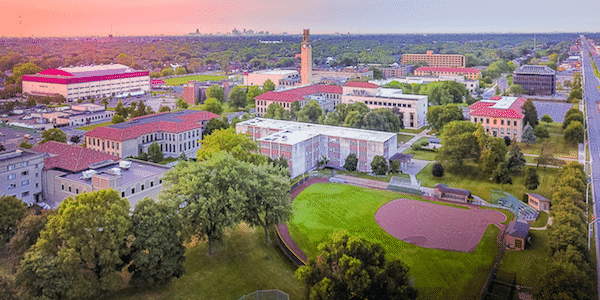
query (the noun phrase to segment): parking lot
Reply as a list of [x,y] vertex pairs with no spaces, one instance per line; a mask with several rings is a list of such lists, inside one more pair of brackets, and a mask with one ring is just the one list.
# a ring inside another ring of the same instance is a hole
[[31,133],[26,131],[10,128],[4,127],[0,127],[0,143],[2,143],[7,150],[15,150],[20,143],[24,140],[26,133],[31,137],[28,142],[35,145],[42,140],[41,134],[37,133]]

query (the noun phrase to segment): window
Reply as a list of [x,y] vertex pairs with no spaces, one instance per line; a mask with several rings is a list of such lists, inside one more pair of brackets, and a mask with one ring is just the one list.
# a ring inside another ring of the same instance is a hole
[[27,192],[23,192],[21,195],[22,198],[28,196],[29,196],[29,191],[25,191]]
[[29,180],[25,180],[21,181],[21,186],[24,186],[29,185]]
[[141,185],[141,189],[142,191],[146,188],[145,187],[144,185]]
[[28,162],[26,160],[25,162],[21,162],[20,165],[20,167],[24,167],[28,166]]
[[9,190],[12,189],[16,188],[16,184],[15,183],[11,183],[8,187]]
[[517,129],[514,129],[514,135],[517,135]]
[[36,172],[35,175],[35,177],[38,177],[39,175],[40,174]]
[[68,187],[68,191],[71,192],[71,187]]
[[132,188],[131,190],[131,194],[134,194],[135,192],[135,188]]
[[121,192],[121,197],[125,197],[125,192]]
[[30,173],[27,171],[23,171],[22,173],[21,171],[21,176],[26,176]]
[[8,169],[9,171],[15,169],[15,164],[10,164],[12,165],[8,165]]
[[475,123],[477,123],[477,118],[475,117],[473,121]]
[[79,194],[79,190],[77,188],[76,190],[76,194]]
[[159,182],[159,184],[162,184],[162,179],[160,179]]
[[153,188],[154,183],[152,180],[150,183],[151,188],[152,186]]
[[504,119],[501,120],[501,125],[504,125]]
[[498,124],[497,123],[497,119],[494,119],[493,122],[494,125]]
[[12,180],[16,178],[16,174],[10,174],[7,176],[7,180]]
[[514,124],[514,126],[517,126],[517,121],[515,119]]
[[65,190],[65,188],[64,183],[62,186],[61,184],[61,189],[64,190]]
[[502,128],[500,130],[502,135],[503,133],[504,135],[504,128]]
[[489,124],[490,122],[489,118],[486,118],[486,124]]

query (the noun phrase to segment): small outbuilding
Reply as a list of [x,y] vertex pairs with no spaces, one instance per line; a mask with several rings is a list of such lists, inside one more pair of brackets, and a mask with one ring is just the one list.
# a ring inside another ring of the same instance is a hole
[[544,212],[549,213],[550,205],[550,200],[543,196],[538,194],[532,193],[526,193],[528,196],[528,204],[535,209],[539,211],[543,211]]
[[449,187],[444,184],[438,183],[434,185],[434,196],[442,200],[454,201],[455,202],[467,203],[469,198],[471,195],[470,191],[465,189],[453,188]]
[[400,171],[404,172],[408,169],[412,159],[415,156],[413,155],[401,153],[398,152],[389,158],[389,161],[396,161],[400,163]]
[[505,243],[506,247],[510,249],[517,250],[521,250],[525,249],[525,243],[527,239],[530,227],[529,223],[525,222],[518,221],[512,220],[509,224],[506,230]]

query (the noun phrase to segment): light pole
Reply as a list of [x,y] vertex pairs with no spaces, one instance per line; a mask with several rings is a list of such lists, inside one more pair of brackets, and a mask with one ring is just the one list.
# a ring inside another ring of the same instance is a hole
[[592,230],[592,225],[598,221],[600,220],[600,218],[597,218],[593,220],[589,223],[588,228],[588,251],[590,248],[590,244],[591,240],[590,235],[592,234],[590,234]]
[[590,184],[594,182],[596,180],[589,177],[587,178],[586,193],[586,218],[588,217],[589,205],[589,188]]

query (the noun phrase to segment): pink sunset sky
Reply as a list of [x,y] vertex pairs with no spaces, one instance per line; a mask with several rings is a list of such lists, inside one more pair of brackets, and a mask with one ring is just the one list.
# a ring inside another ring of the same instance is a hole
[[466,32],[541,32],[564,31],[571,32],[598,31],[600,23],[594,14],[600,12],[600,2],[596,0],[574,0],[567,3],[557,0],[533,1],[508,0],[492,2],[477,0],[308,0],[301,1],[279,0],[204,1],[200,0],[151,0],[145,1],[123,0],[85,0],[77,1],[55,0],[0,0],[0,36],[17,37],[38,36],[83,36],[98,35],[105,36],[111,33],[120,35],[182,35],[198,30],[202,33],[230,32],[233,28],[259,31],[300,33],[302,28],[310,28],[315,34],[340,32],[363,33],[399,33]]

